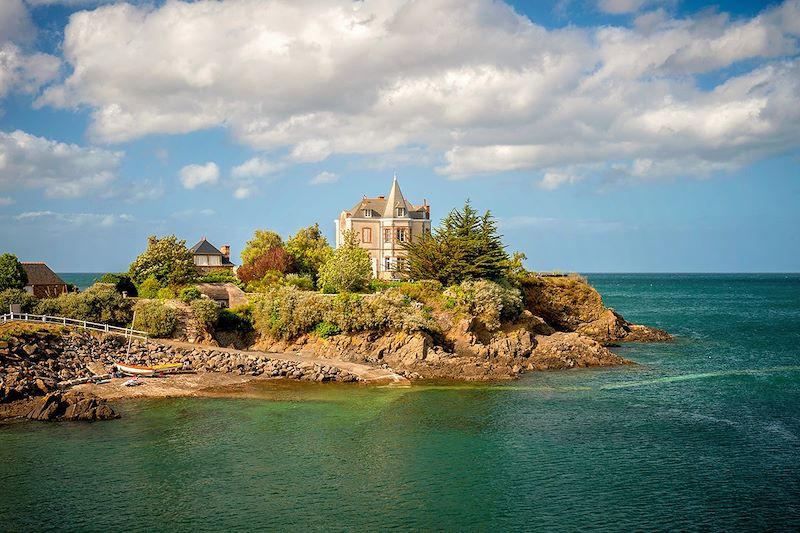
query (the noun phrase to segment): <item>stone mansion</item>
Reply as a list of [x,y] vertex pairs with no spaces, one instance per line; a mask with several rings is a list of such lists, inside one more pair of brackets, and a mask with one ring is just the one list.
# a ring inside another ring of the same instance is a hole
[[372,198],[363,197],[357,204],[348,211],[342,211],[336,221],[336,248],[342,244],[342,232],[349,230],[355,231],[362,247],[368,251],[372,262],[373,276],[378,279],[392,280],[403,277],[405,250],[401,247],[402,242],[411,240],[431,230],[430,207],[424,199],[422,205],[416,206],[408,202],[403,195],[395,176],[389,195]]

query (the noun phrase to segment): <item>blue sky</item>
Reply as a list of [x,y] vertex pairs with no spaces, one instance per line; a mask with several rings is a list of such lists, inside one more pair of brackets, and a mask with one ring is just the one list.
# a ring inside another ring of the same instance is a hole
[[374,1],[350,2],[268,0],[122,3],[85,0],[3,0],[0,13],[0,248],[28,261],[45,261],[58,271],[122,271],[145,246],[147,234],[175,234],[191,245],[203,236],[238,253],[256,228],[270,228],[286,236],[317,221],[333,241],[333,220],[362,196],[386,194],[395,173],[407,198],[416,204],[427,198],[436,220],[469,198],[478,209],[490,209],[498,219],[509,250],[526,252],[530,269],[590,272],[800,271],[800,56],[800,2],[589,0],[507,3],[485,0]]

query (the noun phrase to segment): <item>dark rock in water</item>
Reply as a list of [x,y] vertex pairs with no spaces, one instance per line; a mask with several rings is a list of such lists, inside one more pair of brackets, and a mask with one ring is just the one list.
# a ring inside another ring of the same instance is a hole
[[37,398],[30,410],[23,416],[33,420],[51,421],[56,420],[86,421],[115,419],[120,417],[107,404],[104,400],[98,398],[93,395],[75,391],[67,392],[53,392],[41,398]]

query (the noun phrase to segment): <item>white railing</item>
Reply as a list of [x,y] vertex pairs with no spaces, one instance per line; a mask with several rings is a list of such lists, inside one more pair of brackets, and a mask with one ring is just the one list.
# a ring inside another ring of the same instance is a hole
[[84,329],[122,335],[129,338],[135,338],[147,340],[148,336],[147,332],[105,324],[91,322],[63,317],[57,317],[24,313],[11,313],[0,315],[0,324],[15,321],[20,321],[36,323],[42,323],[76,327]]

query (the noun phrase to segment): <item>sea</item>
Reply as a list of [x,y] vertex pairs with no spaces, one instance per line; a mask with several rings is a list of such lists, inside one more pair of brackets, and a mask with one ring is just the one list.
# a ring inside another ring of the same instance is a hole
[[511,531],[796,531],[800,529],[800,274],[588,274],[608,304],[630,320],[666,329],[677,337],[673,343],[626,344],[613,350],[637,364],[620,367],[529,373],[516,382],[465,384],[429,381],[406,388],[284,383],[251,385],[240,397],[167,399],[117,402],[122,420],[100,423],[8,422],[0,425],[0,531]]

